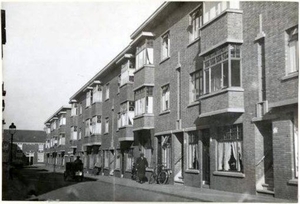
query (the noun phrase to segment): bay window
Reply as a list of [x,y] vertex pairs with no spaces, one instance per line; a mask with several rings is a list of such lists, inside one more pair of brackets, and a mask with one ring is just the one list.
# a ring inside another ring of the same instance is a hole
[[59,123],[60,127],[62,125],[66,125],[66,115],[65,114],[61,114],[60,116]]
[[89,89],[86,93],[86,107],[89,107],[91,105],[92,97],[92,91],[90,90]]
[[241,56],[240,45],[229,44],[209,54],[204,57],[204,89],[206,94],[220,90],[224,88],[231,87],[241,87],[241,69],[240,60]]
[[123,127],[127,125],[133,125],[134,111],[134,102],[132,101],[128,101],[126,102],[121,104],[120,107],[120,127]]
[[161,104],[162,102],[161,109],[162,111],[166,111],[170,109],[170,89],[169,85],[166,85],[162,87],[162,99]]
[[202,3],[204,4],[204,18],[203,23],[206,23],[211,20],[218,16],[224,11],[229,8],[235,9],[239,9],[239,2],[237,1],[210,1]]
[[188,168],[191,169],[199,169],[199,146],[198,142],[199,138],[198,135],[198,131],[188,132]]
[[146,65],[153,65],[153,40],[147,39],[138,47],[137,46],[136,57],[136,70],[137,70],[145,66]]
[[242,148],[243,134],[242,124],[237,124],[239,125],[235,125],[219,127],[218,132],[219,139],[218,142],[218,159],[217,157],[218,165],[218,171],[230,171],[243,172]]
[[298,26],[297,26],[287,30],[288,39],[287,40],[287,62],[286,69],[287,75],[298,71],[299,67],[299,54],[298,35]]
[[161,54],[161,60],[163,60],[169,57],[170,55],[170,35],[168,31],[167,33],[162,36]]
[[202,25],[202,7],[200,7],[198,8],[190,14],[189,25],[188,29],[189,33],[189,42],[192,42],[198,38],[200,34],[200,30],[199,29]]
[[132,167],[134,160],[133,153],[133,149],[129,149],[128,151],[124,153],[125,161],[126,164],[125,165],[126,169],[125,167],[126,170],[131,170],[132,168]]
[[127,60],[125,64],[122,65],[121,72],[120,86],[121,86],[129,82],[134,82],[134,74],[135,68],[133,62],[131,60]]
[[93,92],[92,97],[93,95],[92,99],[92,103],[98,102],[102,102],[102,86],[98,84],[94,87],[93,88]]
[[147,113],[153,113],[153,87],[144,87],[139,89],[134,92],[135,102],[135,116],[141,115]]
[[109,84],[106,84],[106,89],[105,96],[105,100],[109,99],[109,95],[110,89],[109,88]]
[[190,79],[191,79],[190,88],[190,102],[194,102],[198,100],[199,96],[203,94],[203,73],[202,69],[200,70],[195,71],[197,72],[192,73]]
[[71,116],[76,116],[77,114],[77,103],[72,103],[71,106]]
[[85,136],[90,136],[91,134],[91,127],[92,129],[91,124],[91,119],[87,119],[85,122]]
[[93,135],[97,135],[101,134],[101,116],[97,115],[99,116],[94,116],[92,119],[92,133]]

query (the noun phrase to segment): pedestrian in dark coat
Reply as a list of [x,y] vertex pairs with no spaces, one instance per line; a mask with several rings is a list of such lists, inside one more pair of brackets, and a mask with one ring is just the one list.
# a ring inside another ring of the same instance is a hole
[[141,183],[143,183],[145,180],[145,176],[146,168],[148,167],[148,163],[146,158],[144,157],[144,153],[141,153],[139,159],[138,157],[136,162],[137,168],[138,175],[139,181]]

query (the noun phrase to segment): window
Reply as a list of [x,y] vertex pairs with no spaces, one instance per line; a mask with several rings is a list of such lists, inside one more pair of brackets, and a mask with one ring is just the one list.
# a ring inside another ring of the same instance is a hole
[[82,112],[82,103],[80,103],[79,106],[79,113],[81,116]]
[[190,102],[193,102],[198,100],[199,96],[203,94],[203,73],[202,69],[191,74],[190,93]]
[[87,119],[85,122],[85,135],[86,137],[91,135],[92,133],[91,119]]
[[[241,87],[241,72],[240,63],[241,53],[239,45],[234,45],[230,44],[223,47],[219,49],[204,57],[204,89],[206,94],[208,93],[215,92],[224,88],[233,86],[236,87]],[[232,73],[230,78],[229,73]],[[231,77],[231,81],[229,80]]]
[[169,135],[167,136],[162,136],[161,139],[161,149],[162,147],[161,157],[162,165],[164,165],[167,169],[171,169],[171,136]]
[[104,167],[107,168],[109,167],[109,151],[104,151]]
[[89,107],[91,105],[92,95],[92,91],[90,90],[86,92],[86,107]]
[[137,46],[136,57],[136,70],[137,70],[145,66],[146,65],[153,65],[153,40],[146,39],[143,44],[141,44],[138,48]]
[[219,127],[218,132],[219,136],[218,145],[218,170],[221,171],[232,171],[243,172],[242,150],[242,141],[243,133],[242,124],[238,124],[238,125]]
[[287,45],[287,70],[287,74],[290,74],[298,71],[299,67],[299,55],[298,36],[298,26],[297,26],[288,30],[287,33],[288,38]]
[[21,143],[17,143],[18,148],[21,150],[23,150],[23,144]]
[[132,101],[128,101],[126,102],[121,104],[120,107],[120,127],[123,127],[129,125],[133,125],[134,111],[134,102]]
[[72,103],[71,106],[71,116],[76,116],[77,114],[77,103]]
[[119,111],[117,118],[117,128],[119,129],[121,126],[121,114]]
[[199,29],[202,25],[202,7],[201,7],[197,9],[190,14],[190,20],[188,29],[189,33],[189,41],[192,42],[199,37],[200,33],[200,31]]
[[79,128],[78,139],[79,141],[82,137],[82,132],[81,128]]
[[125,84],[130,82],[134,82],[134,74],[135,68],[133,62],[131,60],[127,60],[125,64],[122,65],[121,71],[120,82],[120,86],[121,86]]
[[169,32],[165,34],[162,37],[162,45],[161,50],[162,54],[161,55],[161,59],[163,60],[169,57],[170,55],[170,37]]
[[40,152],[44,151],[44,144],[39,144],[38,147],[38,151]]
[[71,140],[77,140],[77,126],[73,126],[72,128],[71,126]]
[[206,23],[211,20],[218,16],[219,14],[228,8],[239,9],[239,2],[237,1],[219,1],[217,2],[204,2],[204,23]]
[[65,114],[61,114],[60,116],[59,123],[60,127],[62,125],[66,125],[66,118]]
[[102,87],[101,85],[97,85],[93,88],[93,92],[92,103],[101,102],[102,102]]
[[170,90],[169,85],[166,85],[162,87],[162,107],[161,105],[162,111],[166,111],[170,109]]
[[106,84],[106,90],[105,99],[109,99],[109,90],[110,92],[109,88],[109,84]]
[[191,169],[199,169],[199,153],[198,136],[198,131],[188,132],[188,168]]
[[58,145],[65,145],[65,134],[60,134],[59,141],[58,140]]
[[293,121],[293,130],[294,146],[294,155],[293,153],[294,161],[294,177],[297,178],[298,178],[298,169],[299,171],[298,167],[299,163],[298,165],[298,116],[295,114]]
[[95,135],[100,135],[101,133],[101,116],[94,116],[92,119],[92,134]]
[[119,75],[118,78],[118,86],[117,93],[120,93],[121,79],[121,75]]
[[105,133],[108,133],[109,131],[109,118],[106,118],[105,121]]
[[153,113],[153,87],[144,87],[135,91],[135,112],[135,116],[141,115],[147,113]]
[[126,166],[126,170],[130,170],[132,169],[132,165],[134,160],[133,153],[133,149],[129,149],[127,153],[126,151],[124,154]]
[[54,119],[51,123],[51,131],[55,130],[56,128],[56,120]]
[[121,151],[119,150],[117,150],[116,156],[116,160],[115,163],[116,161],[115,166],[116,169],[120,169],[121,163]]

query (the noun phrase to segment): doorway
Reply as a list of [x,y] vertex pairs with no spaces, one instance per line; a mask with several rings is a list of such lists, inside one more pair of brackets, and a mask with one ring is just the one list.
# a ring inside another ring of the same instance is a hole
[[202,174],[203,186],[208,186],[210,183],[210,152],[210,134],[209,129],[205,129],[203,130],[202,131]]

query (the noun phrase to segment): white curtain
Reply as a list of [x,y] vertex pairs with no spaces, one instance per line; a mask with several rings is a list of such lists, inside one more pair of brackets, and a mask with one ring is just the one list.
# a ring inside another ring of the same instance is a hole
[[223,162],[224,148],[224,143],[218,143],[218,170],[223,170],[222,167]]
[[229,168],[229,163],[228,163],[230,159],[231,153],[231,142],[224,142],[224,170],[227,171],[231,168]]
[[153,113],[153,97],[152,96],[148,96],[147,112],[148,113]]
[[146,49],[147,55],[147,64],[153,64],[153,48],[148,48]]

